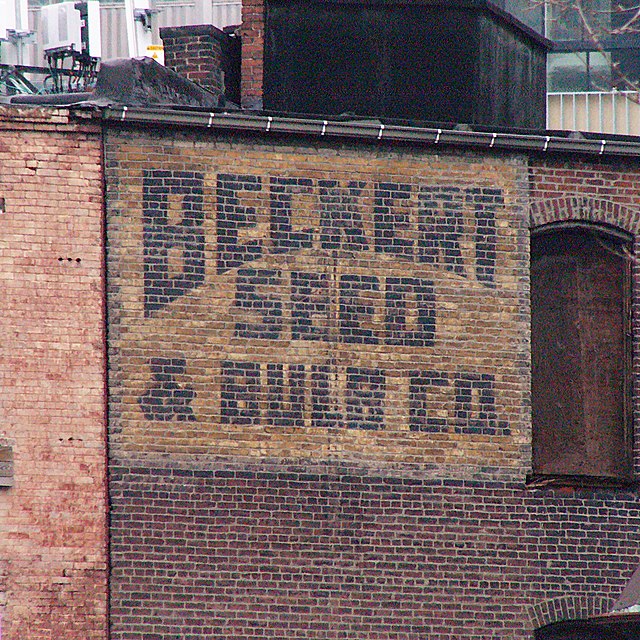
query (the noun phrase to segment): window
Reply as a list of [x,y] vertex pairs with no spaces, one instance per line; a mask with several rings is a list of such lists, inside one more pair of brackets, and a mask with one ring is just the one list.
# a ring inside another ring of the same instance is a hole
[[531,251],[533,464],[534,475],[603,477],[623,480],[631,477],[630,326],[630,306],[631,238],[612,228],[582,224],[543,226],[532,234]]

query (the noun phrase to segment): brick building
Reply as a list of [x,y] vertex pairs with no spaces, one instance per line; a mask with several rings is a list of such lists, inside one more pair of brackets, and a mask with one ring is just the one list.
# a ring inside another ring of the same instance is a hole
[[[191,114],[190,126],[167,129],[174,116],[135,110],[106,112],[107,198],[111,382],[112,637],[287,638],[526,638],[548,623],[608,612],[638,564],[638,511],[634,475],[638,462],[623,415],[615,425],[621,439],[607,442],[597,432],[602,419],[562,433],[580,459],[560,453],[560,468],[552,468],[543,451],[562,451],[562,443],[539,436],[542,455],[532,459],[529,230],[556,229],[578,239],[585,228],[621,256],[638,223],[636,142],[600,141],[389,127],[366,123],[324,123],[254,115]],[[592,459],[581,428],[602,442]]]
[[[42,202],[60,203],[58,235],[37,257],[54,257],[57,287],[31,331],[38,333],[58,307],[64,335],[49,334],[53,343],[83,352],[67,366],[82,367],[82,384],[69,375],[73,392],[90,396],[85,413],[57,392],[51,408],[28,403],[38,418],[72,407],[79,431],[92,434],[94,468],[74,450],[75,477],[93,480],[63,485],[77,515],[94,523],[74,531],[100,557],[103,476],[102,313],[100,255],[106,256],[110,526],[110,637],[115,640],[196,638],[555,639],[554,623],[598,617],[612,610],[639,563],[637,306],[640,145],[636,139],[599,139],[362,119],[309,117],[151,105],[87,105],[39,115],[62,120],[45,135],[62,137],[85,163],[91,198],[74,183],[60,188],[65,154],[44,172],[54,186]],[[76,550],[52,545],[67,582],[56,602],[71,630],[76,603],[93,598],[96,613],[104,603],[104,564],[63,566]],[[244,94],[260,104],[262,3],[245,4]],[[19,479],[18,438],[36,429],[32,414],[7,437]],[[67,333],[69,300],[88,308]],[[77,245],[54,251],[85,233],[91,274]],[[633,638],[638,622],[629,616],[616,637]],[[2,173],[4,189],[34,199]],[[82,217],[65,223],[64,213],[77,201]],[[51,430],[40,430],[49,447],[41,458],[51,465]],[[97,574],[95,590],[76,581]],[[34,159],[26,158],[19,170],[30,176]],[[55,483],[36,497],[57,498]],[[107,622],[95,613],[96,638]],[[35,370],[48,382],[61,372]],[[103,198],[106,235],[99,233]],[[104,168],[104,195],[100,191],[100,157]],[[200,27],[201,44],[212,35]]]
[[[551,638],[557,622],[609,613],[638,565],[637,448],[637,325],[638,151],[637,140],[576,138],[498,130],[472,130],[346,117],[301,118],[246,112],[181,113],[115,107],[104,111],[110,337],[111,619],[112,638],[432,638]],[[264,5],[246,2],[243,27],[243,101],[248,107],[262,104]],[[634,638],[633,617],[617,632]]]
[[3,309],[0,321],[3,338],[0,360],[2,387],[0,522],[0,634],[7,639],[64,638],[76,640],[106,639],[107,583],[105,362],[101,135],[99,126],[71,118],[66,110],[3,107],[0,113],[0,218],[2,222],[1,269]]

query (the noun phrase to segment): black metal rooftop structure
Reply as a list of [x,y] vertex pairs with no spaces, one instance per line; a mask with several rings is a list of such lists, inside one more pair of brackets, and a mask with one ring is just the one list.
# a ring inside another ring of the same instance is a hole
[[360,116],[404,118],[438,121],[445,119],[490,126],[544,127],[546,107],[546,55],[550,42],[488,0],[313,0],[265,0],[263,106],[272,111],[336,115],[347,112]]

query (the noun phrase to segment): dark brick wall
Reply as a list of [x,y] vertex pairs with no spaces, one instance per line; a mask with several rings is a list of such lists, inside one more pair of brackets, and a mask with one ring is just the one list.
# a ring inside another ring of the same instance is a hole
[[112,468],[112,614],[114,639],[155,638],[404,639],[527,638],[533,626],[564,615],[598,613],[617,597],[637,565],[640,539],[637,496],[634,492],[527,489],[520,483],[414,479],[388,477],[151,466]]

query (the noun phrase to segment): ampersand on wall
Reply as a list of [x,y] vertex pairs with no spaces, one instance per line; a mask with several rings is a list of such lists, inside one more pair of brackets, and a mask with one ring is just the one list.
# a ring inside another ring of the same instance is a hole
[[195,421],[196,417],[190,404],[197,395],[191,386],[178,384],[175,377],[184,375],[186,368],[186,362],[184,358],[150,358],[150,364],[152,375],[151,385],[138,401],[142,411],[148,420],[171,421],[174,417],[179,421]]

